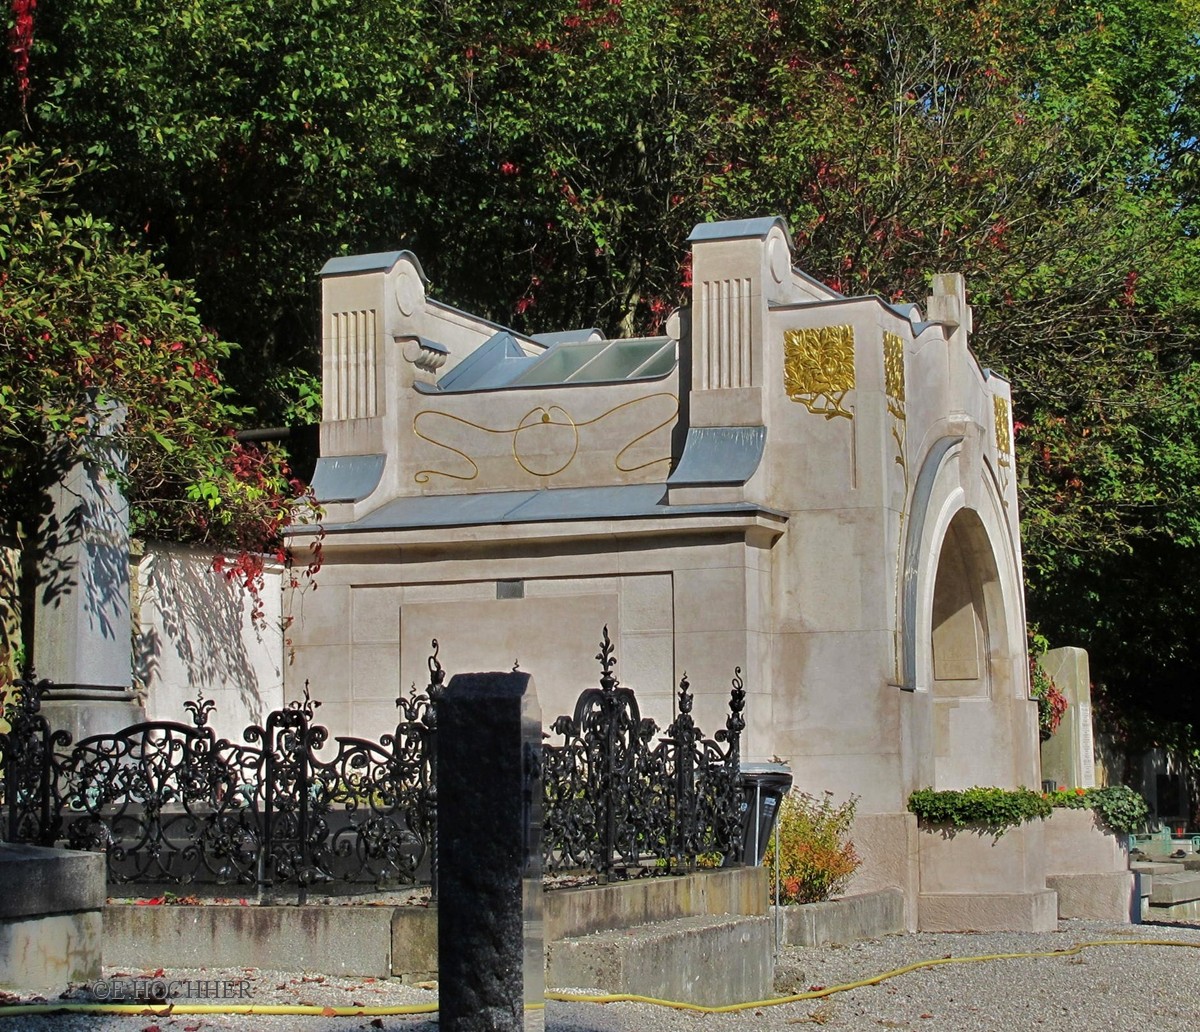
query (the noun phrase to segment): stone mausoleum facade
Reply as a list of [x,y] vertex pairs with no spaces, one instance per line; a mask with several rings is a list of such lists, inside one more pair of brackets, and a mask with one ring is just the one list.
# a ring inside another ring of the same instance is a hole
[[744,759],[789,762],[798,788],[860,797],[856,839],[866,860],[858,887],[896,886],[905,893],[909,927],[962,922],[1044,928],[1054,921],[1054,893],[1046,890],[1036,838],[1010,831],[1007,859],[930,863],[905,799],[917,787],[1037,786],[1040,778],[1035,704],[1029,694],[1009,383],[979,365],[967,347],[972,318],[959,276],[938,276],[924,306],[895,306],[874,297],[845,297],[793,268],[791,239],[783,219],[763,218],[698,225],[692,235],[694,295],[658,338],[610,340],[594,329],[526,336],[433,299],[417,257],[406,251],[334,259],[323,268],[323,423],[315,488],[327,512],[320,589],[294,601],[286,688],[293,696],[311,679],[330,731],[375,737],[394,725],[396,693],[426,682],[431,638],[450,672],[519,668],[533,672],[546,719],[566,711],[599,673],[593,655],[605,624],[615,642],[619,675],[663,726],[672,716],[675,684],[687,672],[703,729],[721,727],[733,669],[740,666],[748,695]]

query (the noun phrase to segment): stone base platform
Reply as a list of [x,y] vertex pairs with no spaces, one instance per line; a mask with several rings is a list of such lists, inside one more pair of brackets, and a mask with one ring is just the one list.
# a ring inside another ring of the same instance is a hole
[[711,1006],[718,1006],[768,998],[773,993],[773,924],[768,916],[724,916],[679,919],[558,941],[548,947],[546,986],[561,988],[597,988],[612,993],[626,993]]
[[0,844],[0,980],[0,989],[23,991],[62,991],[69,982],[97,979],[101,972],[101,916],[106,894],[104,855],[15,844]]
[[[297,967],[329,974],[383,977],[389,974],[412,982],[437,978],[438,957],[437,908],[398,905],[148,906],[115,903],[104,910],[104,963],[127,968],[156,968],[170,963],[192,967],[240,966],[287,969]],[[689,917],[767,914],[767,869],[747,867],[696,872],[682,877],[643,878],[606,885],[553,890],[544,895],[544,924],[547,941]]]
[[922,893],[918,901],[918,930],[923,932],[1014,931],[1053,932],[1058,926],[1058,905],[1056,892],[1050,890],[989,894],[975,893]]
[[1047,875],[1047,887],[1058,894],[1058,913],[1060,918],[1129,922],[1137,912],[1137,904],[1134,900],[1134,879],[1132,871],[1116,871],[1066,875]]

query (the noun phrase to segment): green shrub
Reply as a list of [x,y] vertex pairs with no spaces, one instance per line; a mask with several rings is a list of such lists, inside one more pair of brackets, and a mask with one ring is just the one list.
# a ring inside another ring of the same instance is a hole
[[1136,833],[1143,829],[1149,813],[1148,805],[1139,793],[1123,784],[1100,788],[1080,788],[1059,790],[1049,794],[1048,799],[1052,806],[1060,808],[1092,809],[1112,830],[1123,833]]
[[847,835],[855,814],[857,796],[835,806],[830,791],[818,796],[793,790],[782,800],[775,832],[768,846],[765,863],[774,865],[777,842],[779,846],[780,891],[777,903],[794,904],[824,901],[843,890],[861,861]]
[[1052,811],[1050,801],[1040,793],[1026,788],[1010,789],[977,786],[964,790],[940,790],[924,789],[911,793],[907,808],[922,821],[932,824],[949,824],[956,827],[977,826],[998,836],[1007,829],[1035,819],[1048,817]]

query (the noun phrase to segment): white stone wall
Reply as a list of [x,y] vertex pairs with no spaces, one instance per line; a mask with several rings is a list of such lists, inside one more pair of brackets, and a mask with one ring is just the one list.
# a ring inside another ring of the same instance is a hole
[[148,719],[188,721],[183,702],[196,698],[198,688],[218,706],[209,723],[220,735],[240,742],[244,726],[262,721],[270,710],[283,704],[284,633],[282,603],[282,571],[276,564],[267,568],[262,594],[263,616],[257,623],[251,619],[253,603],[246,589],[212,570],[213,554],[206,550],[155,543],[147,546],[137,565],[135,582],[134,681],[145,693],[145,707]]

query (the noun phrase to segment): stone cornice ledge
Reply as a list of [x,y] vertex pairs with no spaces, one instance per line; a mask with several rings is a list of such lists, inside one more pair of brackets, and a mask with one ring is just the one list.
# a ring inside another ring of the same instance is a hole
[[[435,547],[442,550],[452,550],[459,546],[490,543],[517,543],[529,545],[542,541],[630,540],[669,537],[742,536],[754,547],[768,547],[785,532],[788,514],[765,509],[741,512],[690,514],[668,517],[633,517],[614,519],[551,521],[536,523],[488,524],[392,529],[357,530],[340,534],[337,528],[329,528],[322,547],[326,556],[384,549]],[[305,527],[290,536],[297,545],[315,534],[315,528]]]

